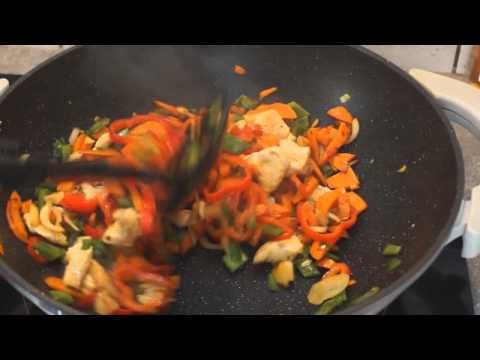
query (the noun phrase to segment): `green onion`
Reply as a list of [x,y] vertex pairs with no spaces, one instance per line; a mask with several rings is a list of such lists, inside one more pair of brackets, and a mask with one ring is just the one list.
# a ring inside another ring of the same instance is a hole
[[326,257],[327,257],[337,262],[340,261],[340,257],[332,253],[328,252],[326,255]]
[[234,105],[250,110],[251,110],[257,107],[258,106],[258,102],[249,97],[245,95],[241,95],[234,103]]
[[84,224],[84,220],[80,219],[81,218],[77,218],[73,220],[72,221],[80,231],[81,232],[83,232]]
[[49,293],[50,297],[54,299],[56,301],[67,305],[71,305],[75,302],[74,301],[73,297],[69,294],[65,292],[59,291],[50,291]]
[[351,97],[348,93],[346,94],[345,94],[342,96],[340,98],[341,103],[343,103],[343,104],[348,102],[351,98]]
[[299,136],[304,134],[310,127],[310,124],[308,118],[304,117],[291,122],[290,127],[292,132],[295,136]]
[[294,262],[297,269],[304,278],[311,278],[316,277],[321,275],[321,273],[312,260],[312,259],[304,257],[301,257]]
[[95,117],[94,122],[94,124],[85,132],[90,136],[102,130],[107,127],[110,123],[111,120],[109,118]]
[[19,158],[19,161],[22,163],[24,163],[29,159],[31,155],[27,153],[24,153],[26,154],[22,154]]
[[399,255],[402,250],[402,247],[397,245],[389,244],[387,244],[384,249],[383,251],[383,255],[388,256],[394,256]]
[[317,315],[329,315],[333,310],[347,301],[347,296],[345,291],[344,291],[335,297],[323,303],[320,307],[314,314]]
[[223,261],[228,270],[233,273],[240,269],[248,260],[248,256],[242,251],[241,247],[237,244],[232,243],[228,247],[225,256],[223,257]]
[[247,227],[249,230],[253,230],[255,229],[257,225],[256,217],[255,215],[253,216],[249,219],[247,223]]
[[301,105],[293,101],[288,104],[295,112],[297,115],[297,119],[289,124],[291,128],[292,133],[296,136],[302,135],[309,129],[310,125],[309,119],[310,113],[304,109]]
[[67,161],[73,151],[73,149],[72,145],[68,144],[62,137],[61,139],[55,140],[53,144],[53,153],[54,157],[63,161]]
[[304,109],[301,105],[294,101],[291,102],[287,104],[296,112],[298,118],[304,118],[305,116],[307,119],[310,115],[310,113]]
[[401,260],[397,258],[391,258],[387,263],[387,270],[389,271],[393,271],[399,267],[402,263],[402,260]]
[[186,154],[182,161],[182,167],[188,171],[189,171],[195,168],[200,160],[200,145],[196,142],[192,142],[189,146],[186,151]]
[[98,257],[102,257],[106,255],[108,251],[107,245],[102,242],[103,241],[91,239],[85,239],[87,240],[83,240],[82,250],[87,250],[91,248],[93,248],[93,250],[94,256]]
[[122,197],[117,199],[118,206],[122,208],[129,208],[133,207],[132,201],[127,197]]
[[45,201],[44,198],[52,193],[52,192],[49,188],[41,186],[40,186],[35,189],[35,197],[36,195],[38,205],[40,208],[44,206],[45,205]]
[[359,296],[352,300],[350,304],[352,305],[356,305],[374,296],[380,292],[380,288],[378,287],[374,287],[362,295]]
[[229,225],[233,225],[234,221],[234,216],[227,202],[226,201],[222,201],[221,205],[223,214],[227,220]]
[[238,155],[244,152],[249,149],[252,145],[251,143],[246,142],[235,136],[230,134],[226,134],[224,138],[223,145],[223,147],[224,151],[229,152],[227,153]]
[[45,242],[40,242],[33,246],[35,251],[39,253],[41,256],[45,258],[50,262],[63,258],[65,255],[65,250],[56,246],[51,245]]
[[276,292],[280,291],[280,287],[279,287],[277,282],[275,278],[272,273],[269,273],[267,277],[267,284],[270,290],[274,292]]
[[268,224],[264,226],[262,230],[262,234],[266,236],[277,237],[283,234],[284,232],[284,230],[274,225]]

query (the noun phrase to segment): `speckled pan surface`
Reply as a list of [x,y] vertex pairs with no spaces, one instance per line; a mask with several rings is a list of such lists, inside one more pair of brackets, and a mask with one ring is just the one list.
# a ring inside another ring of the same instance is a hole
[[[42,66],[20,82],[0,100],[1,133],[21,140],[30,152],[48,147],[54,137],[66,136],[73,126],[85,126],[96,115],[119,117],[148,110],[153,99],[160,98],[170,102],[199,106],[211,100],[212,93],[228,87],[230,95],[243,93],[254,96],[262,89],[277,85],[281,91],[270,100],[288,101],[296,100],[323,120],[327,109],[339,103],[339,97],[346,93],[352,95],[349,108],[361,121],[361,132],[358,141],[348,149],[359,155],[361,161],[357,169],[363,183],[361,193],[371,205],[351,234],[352,238],[339,244],[344,258],[351,266],[359,284],[351,292],[352,296],[379,285],[385,290],[372,301],[344,311],[356,313],[369,313],[385,305],[422,273],[438,253],[458,210],[464,186],[463,164],[455,136],[430,97],[403,73],[370,53],[354,47],[337,46],[147,46],[105,46],[76,48]],[[231,275],[223,267],[220,254],[196,250],[179,266],[184,282],[171,312],[183,314],[311,314],[315,308],[307,304],[306,295],[311,281],[297,280],[293,288],[276,294],[269,292],[266,285],[266,270],[249,265],[238,274]],[[0,216],[0,234],[4,240],[6,255],[0,262],[0,272],[12,283],[50,307],[54,305],[43,293],[42,277],[55,269],[42,269],[32,262],[19,242],[12,237],[4,218]],[[381,250],[388,241],[404,245],[403,265],[397,272],[387,273]],[[234,64],[241,64],[250,71],[247,77],[239,77],[231,72]],[[1,194],[0,203],[4,207],[7,191],[12,187],[7,186]],[[406,174],[398,174],[397,170],[405,163],[408,167]],[[67,307],[57,306],[64,312],[71,312]]]

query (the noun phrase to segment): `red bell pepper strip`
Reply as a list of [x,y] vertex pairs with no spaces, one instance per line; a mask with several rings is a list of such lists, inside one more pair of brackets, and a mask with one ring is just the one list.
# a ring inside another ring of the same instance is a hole
[[206,189],[204,189],[204,195],[206,200],[210,203],[217,202],[223,199],[229,195],[234,193],[241,192],[248,188],[251,185],[253,173],[249,164],[244,160],[239,157],[232,156],[223,154],[222,160],[227,162],[234,166],[238,166],[244,169],[246,175],[242,178],[229,178],[220,180],[217,185],[218,189],[216,191],[210,192]]
[[70,211],[84,215],[88,215],[94,212],[97,208],[98,202],[96,198],[88,199],[81,193],[77,192],[65,193],[63,200],[59,203],[66,209]]
[[309,203],[305,202],[297,207],[297,217],[300,223],[301,227],[303,231],[306,236],[314,241],[317,241],[326,244],[333,245],[343,236],[344,232],[354,226],[357,221],[357,212],[353,207],[351,210],[351,215],[350,219],[344,222],[337,226],[335,230],[331,233],[321,234],[313,230],[308,222],[307,218],[307,214],[309,211],[308,207],[310,207]]
[[44,257],[39,254],[33,247],[41,241],[37,238],[38,237],[32,236],[28,238],[27,253],[38,263],[44,265],[48,263],[48,260]]
[[155,226],[155,219],[157,211],[156,206],[155,196],[150,186],[140,182],[139,181],[138,186],[140,191],[143,198],[143,204],[142,208],[140,212],[140,225],[144,236],[149,236],[153,234]]
[[115,208],[115,205],[107,192],[104,192],[97,196],[98,204],[104,216],[104,219],[107,226],[111,225],[113,222],[113,212]]
[[98,239],[96,240],[102,239],[104,234],[106,230],[105,227],[94,227],[89,224],[85,224],[84,227],[84,231],[85,235],[89,236],[94,239]]

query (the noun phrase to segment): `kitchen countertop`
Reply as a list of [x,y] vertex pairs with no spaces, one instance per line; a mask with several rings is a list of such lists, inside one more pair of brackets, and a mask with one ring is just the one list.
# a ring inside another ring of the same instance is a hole
[[[465,166],[465,181],[466,179],[465,194],[466,198],[469,198],[473,187],[480,184],[480,141],[459,125],[454,124],[454,128],[462,149]],[[466,261],[468,264],[471,287],[471,290],[473,298],[474,310],[476,314],[480,314],[480,257]],[[462,80],[464,80],[464,77],[448,74],[442,74]],[[20,74],[23,71],[19,71]]]

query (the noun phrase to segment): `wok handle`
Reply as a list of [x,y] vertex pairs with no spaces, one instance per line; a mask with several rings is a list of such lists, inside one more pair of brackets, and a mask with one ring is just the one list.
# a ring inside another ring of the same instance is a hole
[[[465,128],[480,141],[480,90],[473,85],[441,75],[418,69],[412,69],[409,74],[414,78],[430,92],[435,96],[450,121],[457,123]],[[470,201],[464,201],[452,231],[446,244],[460,237],[463,237],[463,245],[462,256],[467,259],[477,257],[480,253],[480,185],[472,189],[472,196]]]
[[0,96],[8,89],[9,85],[9,81],[7,79],[1,78],[0,79]]

